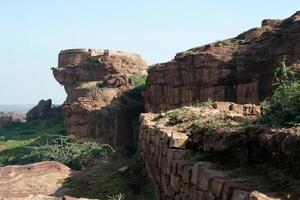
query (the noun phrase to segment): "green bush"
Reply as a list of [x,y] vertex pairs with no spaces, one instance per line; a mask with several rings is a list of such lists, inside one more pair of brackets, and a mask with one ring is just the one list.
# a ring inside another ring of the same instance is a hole
[[43,143],[29,148],[32,150],[28,158],[36,162],[50,160],[54,160],[62,163],[68,166],[73,169],[77,170],[89,166],[95,165],[100,159],[105,157],[114,151],[111,146],[104,144],[100,144],[93,142],[83,142],[77,139],[73,136],[51,135],[46,135],[47,139],[42,139]]
[[293,123],[300,123],[300,81],[286,81],[281,83],[275,91],[273,95],[268,102],[268,104],[265,109],[266,110],[262,117],[259,121],[262,123],[278,126],[287,125]]
[[275,89],[274,93],[271,98],[267,101],[263,101],[263,116],[257,122],[264,124],[269,124],[273,126],[283,126],[292,124],[300,122],[300,80],[294,80],[294,73],[291,68],[286,66],[286,58],[284,58],[280,66],[275,72],[275,76],[277,88]]
[[134,84],[135,88],[136,87],[140,86],[145,85],[145,80],[146,82],[147,75],[134,75],[133,77],[132,75],[132,80]]

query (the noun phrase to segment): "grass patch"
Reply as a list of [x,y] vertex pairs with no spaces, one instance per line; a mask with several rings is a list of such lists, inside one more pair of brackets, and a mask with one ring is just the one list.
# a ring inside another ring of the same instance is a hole
[[0,146],[2,146],[0,153],[0,166],[8,165],[13,164],[27,164],[32,162],[28,156],[32,151],[29,147],[40,142],[45,139],[44,135],[66,135],[66,132],[60,112],[60,108],[55,108],[49,113],[45,119],[41,120],[37,120],[24,123],[14,123],[6,128],[0,130]]
[[125,159],[118,158],[118,160],[105,162],[92,168],[87,169],[83,171],[84,173],[76,177],[70,178],[66,185],[71,190],[69,194],[76,197],[80,197],[104,199],[119,199],[115,197],[122,197],[122,199],[139,200],[154,200],[155,198],[154,193],[150,184],[148,176],[146,171],[140,158],[133,158],[129,160],[130,166],[128,170],[124,172],[120,172],[116,170],[121,166]]

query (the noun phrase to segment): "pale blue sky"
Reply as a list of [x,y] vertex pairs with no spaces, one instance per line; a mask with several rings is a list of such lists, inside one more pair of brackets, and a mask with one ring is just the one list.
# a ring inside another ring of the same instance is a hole
[[50,68],[57,66],[57,55],[61,49],[76,48],[84,47],[120,50],[138,53],[150,64],[167,61],[173,58],[176,53],[199,45],[234,36],[246,30],[260,25],[261,20],[267,18],[287,18],[299,9],[299,0],[238,0],[234,1],[224,0],[211,0],[207,1],[195,0],[153,0],[149,1],[137,0],[41,0],[0,0],[0,83],[1,87],[0,98],[0,104],[35,104],[41,99],[52,98],[55,103],[62,103],[65,98],[65,91],[53,78]]

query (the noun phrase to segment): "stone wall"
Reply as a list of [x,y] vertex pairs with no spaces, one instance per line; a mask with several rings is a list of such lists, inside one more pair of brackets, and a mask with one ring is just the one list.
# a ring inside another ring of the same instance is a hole
[[[286,195],[293,199],[298,199],[299,193],[287,194],[279,189],[279,185],[275,186],[276,194],[271,188],[272,183],[265,180],[260,180],[260,176],[251,179],[243,176],[233,176],[231,170],[222,165],[206,161],[201,161],[193,159],[195,151],[188,146],[191,141],[190,136],[186,133],[173,126],[167,126],[156,121],[157,115],[150,113],[140,115],[139,146],[139,151],[145,162],[146,167],[151,178],[157,198],[163,200],[167,199],[172,200],[185,200],[189,199],[194,200],[209,200],[218,199],[227,200],[231,199],[235,200],[258,199],[266,200],[273,199],[286,199]],[[228,151],[228,146],[233,145],[238,145],[248,151],[243,141],[234,139],[231,134],[226,140],[219,135],[223,133],[214,132],[211,136],[207,135],[202,146],[207,146],[206,151],[224,151],[223,159],[230,159],[232,163],[238,164],[241,158],[235,158],[230,156]],[[256,143],[257,148],[262,147],[264,149],[263,145],[267,139],[260,144]],[[233,135],[237,135],[236,131],[232,131]],[[276,149],[272,154],[276,154]],[[242,156],[247,157],[247,153]],[[165,121],[164,117],[160,120]],[[265,153],[269,155],[266,149]],[[242,134],[241,138],[245,138]],[[240,149],[235,150],[240,151]]]

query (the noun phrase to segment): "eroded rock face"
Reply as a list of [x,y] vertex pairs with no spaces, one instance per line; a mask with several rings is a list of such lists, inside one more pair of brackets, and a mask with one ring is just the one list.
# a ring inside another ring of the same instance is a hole
[[0,199],[16,199],[21,198],[30,199],[29,196],[42,195],[52,195],[61,196],[67,192],[62,189],[62,184],[64,180],[70,177],[73,173],[71,169],[64,165],[54,161],[47,161],[38,163],[26,165],[16,165],[8,166],[0,168]]
[[294,70],[299,72],[300,68],[300,12],[284,20],[263,20],[261,28],[254,28],[234,38],[194,48],[182,53],[177,54],[173,60],[166,63],[154,65],[148,72],[148,76],[146,84],[146,90],[144,94],[145,100],[145,109],[149,112],[157,112],[195,103],[205,101],[210,98],[216,101],[228,101],[240,103],[256,103],[271,95],[273,89],[274,75],[274,71],[286,55],[287,59],[287,64],[293,66]]
[[27,112],[26,117],[27,121],[39,119],[44,117],[51,111],[52,105],[52,100],[50,99],[46,100],[43,100],[39,101],[38,105],[37,105],[29,111]]
[[129,90],[133,88],[133,84],[132,77],[136,75],[145,75],[147,66],[146,62],[141,59],[139,55],[116,51],[89,49],[77,49],[73,50],[65,50],[60,52],[59,59],[58,68],[53,68],[53,73],[55,78],[60,84],[64,85],[66,91],[68,95],[66,100],[63,105],[63,112],[68,133],[81,137],[85,137],[97,139],[102,142],[108,143],[114,146],[125,146],[132,142],[134,136],[132,122],[133,121],[128,104],[130,98],[126,94]]

